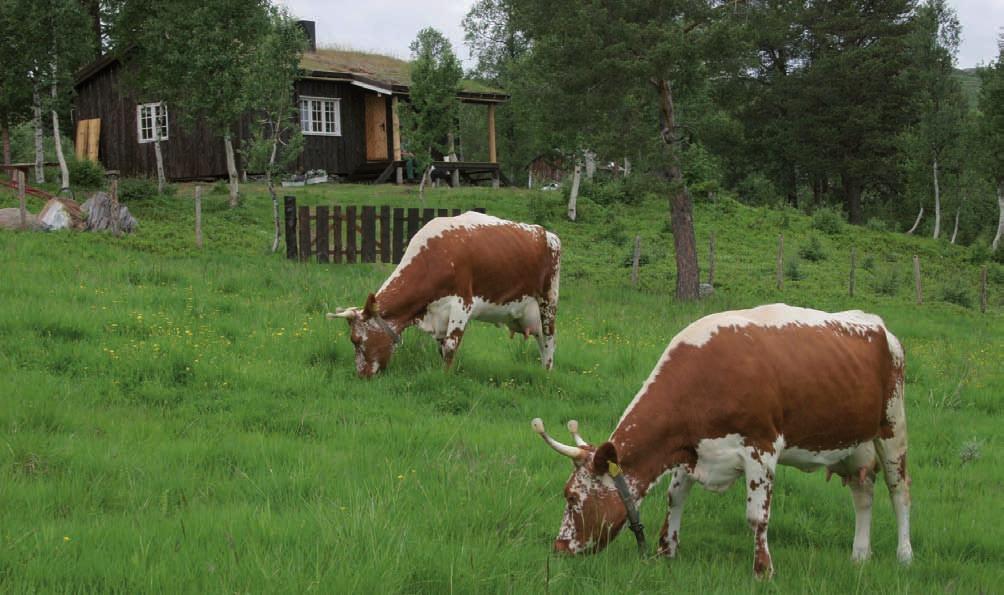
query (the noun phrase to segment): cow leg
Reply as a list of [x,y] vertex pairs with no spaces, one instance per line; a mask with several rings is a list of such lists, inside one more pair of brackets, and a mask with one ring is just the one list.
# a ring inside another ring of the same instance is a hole
[[886,484],[889,490],[898,526],[898,540],[897,557],[902,564],[909,564],[912,560],[909,521],[911,502],[909,486],[910,482],[907,472],[907,435],[905,413],[903,399],[903,381],[901,377],[897,383],[893,397],[888,404],[886,410],[887,420],[892,429],[892,437],[875,439],[876,452],[885,477]]
[[855,510],[855,517],[856,523],[852,554],[852,560],[856,562],[862,562],[869,558],[871,553],[870,546],[870,534],[872,511],[874,480],[870,474],[865,473],[851,478],[848,482],[850,488]]
[[538,300],[539,314],[539,318],[540,322],[537,337],[541,360],[543,367],[548,370],[552,369],[555,347],[555,327],[557,296],[556,290],[552,300],[550,294],[547,299]]
[[451,306],[445,333],[445,336],[439,339],[440,351],[447,369],[451,368],[456,352],[459,348],[469,317],[469,308],[465,306],[463,302],[458,300],[458,303]]
[[668,492],[668,506],[667,517],[660,533],[658,553],[669,558],[675,558],[679,543],[679,533],[684,505],[686,499],[694,482],[685,471],[681,469],[676,471],[671,479]]
[[777,454],[755,449],[751,449],[745,461],[745,475],[747,482],[747,519],[754,534],[755,542],[754,573],[757,578],[768,579],[773,576],[773,568],[768,546],[767,534]]

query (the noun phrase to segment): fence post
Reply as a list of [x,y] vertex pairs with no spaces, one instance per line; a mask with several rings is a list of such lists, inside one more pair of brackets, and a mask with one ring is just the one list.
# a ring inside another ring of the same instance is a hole
[[916,304],[923,304],[921,279],[920,262],[918,254],[913,256],[914,274],[915,282]]
[[987,279],[988,269],[986,265],[984,265],[981,270],[980,304],[981,312],[985,313],[987,309]]
[[632,264],[631,283],[633,288],[637,288],[638,284],[639,269],[640,263],[641,241],[641,237],[636,235],[634,243],[634,248]]
[[856,258],[856,247],[852,247],[850,257],[850,265],[849,288],[849,296],[854,298],[855,286],[855,280]]
[[[709,261],[708,284],[714,287],[715,267],[715,236],[713,230],[709,237]],[[627,176],[627,166],[626,164],[625,172],[624,176]],[[628,164],[627,158],[625,158],[625,163]]]
[[374,206],[362,206],[361,211],[361,262],[368,263],[372,263],[376,262],[376,210]]
[[779,234],[779,238],[777,260],[776,281],[778,290],[783,290],[783,234]]
[[25,172],[18,168],[16,171],[17,191],[19,203],[20,226],[21,230],[27,228],[26,192]]
[[285,236],[286,246],[286,257],[294,260],[298,258],[297,241],[297,223],[296,218],[297,208],[295,196],[284,196],[284,203]]
[[380,261],[384,263],[391,263],[391,227],[392,223],[391,214],[391,208],[388,206],[381,206],[379,215],[380,223]]
[[315,210],[315,223],[316,227],[315,240],[315,250],[318,263],[327,263],[330,261],[329,238],[330,234],[329,229],[330,216],[328,207],[323,205],[318,205]]
[[306,262],[312,254],[312,236],[310,207],[301,205],[297,207],[298,219],[299,257],[302,262]]
[[202,189],[201,185],[196,185],[195,190],[195,195],[194,199],[195,203],[195,239],[196,247],[201,250],[203,246],[202,229],[202,214],[201,201]]

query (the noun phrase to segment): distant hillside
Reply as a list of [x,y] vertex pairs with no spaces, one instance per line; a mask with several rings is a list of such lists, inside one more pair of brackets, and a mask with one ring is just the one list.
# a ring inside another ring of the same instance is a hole
[[955,76],[960,82],[962,86],[963,92],[967,99],[970,109],[977,109],[979,92],[981,84],[977,68],[969,68],[965,69],[956,69]]

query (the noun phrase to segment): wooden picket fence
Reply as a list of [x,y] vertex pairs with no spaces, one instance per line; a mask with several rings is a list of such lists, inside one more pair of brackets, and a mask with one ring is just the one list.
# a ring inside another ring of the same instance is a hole
[[[286,256],[290,259],[306,262],[316,258],[318,263],[399,263],[408,243],[421,227],[437,216],[453,216],[461,214],[462,209],[406,208],[383,206],[297,206],[295,196],[285,196],[284,203]],[[478,207],[471,210],[484,213],[486,209]]]

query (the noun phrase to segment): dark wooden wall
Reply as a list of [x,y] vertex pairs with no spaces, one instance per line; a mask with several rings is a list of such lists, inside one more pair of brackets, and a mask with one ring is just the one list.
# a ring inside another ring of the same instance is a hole
[[[106,169],[118,170],[125,176],[156,176],[156,167],[154,143],[138,143],[136,116],[137,97],[122,83],[124,66],[114,62],[76,87],[75,120],[101,118],[99,159]],[[297,82],[294,106],[298,108],[300,95],[340,98],[341,136],[304,135],[304,151],[295,168],[302,171],[321,168],[331,174],[349,175],[366,162],[365,121],[365,95],[372,92],[345,82],[304,79]],[[173,180],[222,177],[227,175],[225,152],[222,137],[209,131],[207,127],[197,125],[190,131],[182,126],[181,114],[169,105],[169,138],[161,144],[164,157],[166,177]],[[239,149],[240,140],[249,137],[250,118],[245,118],[234,132],[235,149]],[[387,127],[389,154],[392,149],[391,103],[389,95],[386,102],[388,112]],[[242,167],[238,153],[238,169]]]
[[[92,118],[101,118],[101,132],[99,144],[99,159],[106,169],[118,170],[125,176],[156,176],[156,166],[154,143],[138,143],[136,116],[137,97],[122,83],[123,67],[116,62],[76,87],[75,116],[76,121]],[[161,142],[166,177],[176,180],[221,177],[227,176],[225,151],[222,138],[202,126],[188,132],[181,124],[181,114],[168,105],[168,140]],[[238,130],[235,134],[235,143],[243,135]]]

